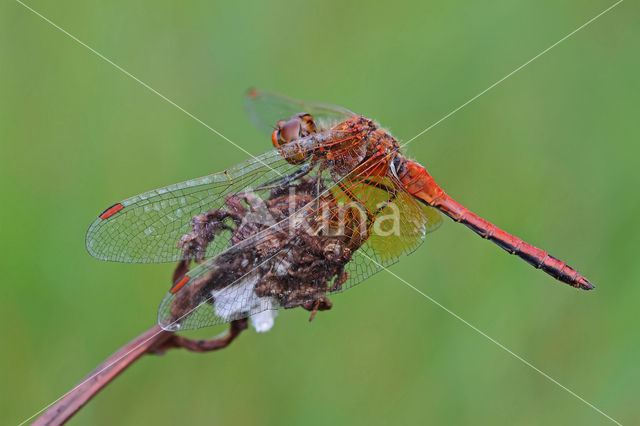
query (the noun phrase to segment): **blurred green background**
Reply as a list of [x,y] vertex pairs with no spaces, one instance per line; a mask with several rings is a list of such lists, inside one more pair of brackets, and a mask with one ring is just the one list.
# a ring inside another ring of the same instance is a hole
[[[640,292],[638,197],[640,34],[638,5],[627,0],[412,143],[407,153],[424,164],[450,194],[484,217],[573,265],[597,285],[596,292],[578,292],[537,271],[449,220],[416,252],[391,270],[623,424],[638,422],[640,385],[638,307]],[[99,262],[84,252],[84,233],[95,216],[113,202],[150,189],[218,171],[245,159],[246,155],[16,2],[0,4],[0,146],[1,378],[0,420],[15,425],[69,390],[106,357],[155,322],[157,306],[168,287],[173,265],[136,265]],[[255,155],[270,148],[270,140],[251,127],[241,106],[246,88],[261,87],[303,99],[336,103],[376,119],[405,141],[614,3],[607,1],[383,2],[112,2],[30,0],[29,5]],[[145,357],[102,392],[76,416],[70,424],[229,424],[240,425],[353,424],[608,424],[612,422],[386,272],[381,272],[353,290],[333,298],[334,310],[320,313],[311,325],[305,310],[281,311],[273,330],[261,336],[250,330],[226,350],[202,355],[173,350],[162,357]],[[214,336],[225,328],[205,329],[199,336]]]

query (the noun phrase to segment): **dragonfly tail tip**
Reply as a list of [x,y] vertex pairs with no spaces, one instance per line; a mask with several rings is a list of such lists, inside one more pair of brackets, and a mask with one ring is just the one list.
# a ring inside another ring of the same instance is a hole
[[577,281],[577,285],[578,284],[580,289],[585,290],[591,290],[595,289],[595,286],[585,278],[583,277],[579,277],[581,278]]

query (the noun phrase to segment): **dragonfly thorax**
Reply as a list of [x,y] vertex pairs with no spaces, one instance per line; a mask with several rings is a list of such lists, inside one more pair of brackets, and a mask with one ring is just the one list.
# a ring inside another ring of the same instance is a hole
[[387,131],[368,118],[358,115],[338,123],[328,129],[317,129],[314,118],[310,114],[300,113],[293,116],[287,121],[281,121],[271,137],[273,142],[290,164],[299,164],[311,158],[316,162],[322,163],[324,168],[329,169],[335,176],[343,176],[363,167],[367,164],[376,163],[373,174],[380,175],[386,174],[392,157],[398,148],[398,143]]
[[327,157],[342,175],[349,173],[361,173],[371,176],[383,176],[387,174],[392,160],[398,151],[399,144],[395,138],[387,131],[368,118],[360,116],[356,116],[336,126],[332,130],[346,134],[351,132],[352,136],[344,138],[343,146],[332,146]]

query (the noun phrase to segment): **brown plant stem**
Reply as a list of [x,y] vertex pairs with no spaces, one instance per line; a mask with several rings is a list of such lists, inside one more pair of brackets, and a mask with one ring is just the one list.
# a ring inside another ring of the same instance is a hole
[[164,330],[156,325],[138,336],[109,357],[76,386],[52,405],[39,417],[31,424],[40,426],[45,425],[51,426],[64,424],[68,420],[102,389],[117,377],[123,371],[145,354],[161,354],[168,349],[181,347],[193,352],[205,352],[221,349],[229,345],[249,324],[246,319],[231,322],[228,333],[224,337],[207,340],[192,340]]

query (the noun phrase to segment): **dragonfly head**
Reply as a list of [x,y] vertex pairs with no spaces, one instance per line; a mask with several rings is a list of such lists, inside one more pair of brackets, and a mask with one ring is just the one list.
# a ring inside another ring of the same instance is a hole
[[[272,143],[275,148],[280,148],[290,142],[307,136],[316,132],[316,126],[313,117],[307,113],[298,113],[293,116],[287,121],[279,121],[277,127],[272,134]],[[301,154],[291,159],[295,162],[302,162],[306,158],[296,158],[305,156]]]

